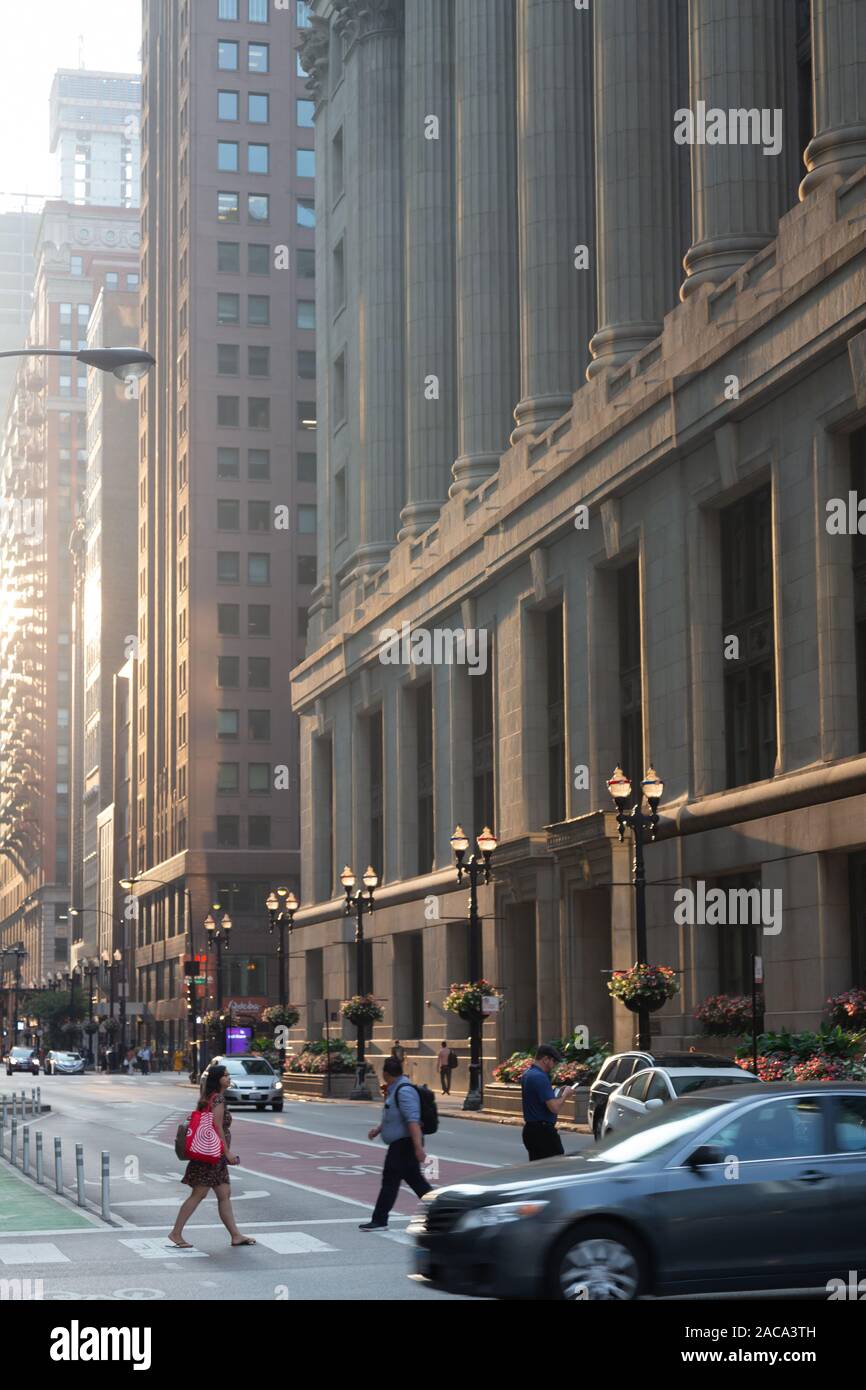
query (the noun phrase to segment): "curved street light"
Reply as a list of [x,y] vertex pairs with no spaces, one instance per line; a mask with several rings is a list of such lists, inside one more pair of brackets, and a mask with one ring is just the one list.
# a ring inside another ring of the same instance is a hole
[[139,379],[145,376],[155,364],[155,359],[147,350],[131,347],[113,347],[80,350],[75,352],[39,347],[0,352],[0,358],[25,357],[57,357],[73,359],[84,365],[112,374],[124,382],[130,378]]

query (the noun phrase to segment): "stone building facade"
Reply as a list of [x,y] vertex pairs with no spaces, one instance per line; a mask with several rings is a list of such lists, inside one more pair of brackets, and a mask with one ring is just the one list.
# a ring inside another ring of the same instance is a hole
[[[448,840],[457,821],[473,836],[491,819],[499,840],[492,885],[483,890],[483,973],[505,992],[506,1009],[484,1029],[486,1061],[582,1024],[620,1047],[631,1042],[635,1019],[608,997],[606,973],[635,960],[630,839],[621,845],[606,781],[620,763],[637,783],[651,759],[665,783],[658,840],[647,850],[649,958],[679,971],[680,992],[653,1020],[653,1036],[676,1047],[693,1041],[698,1001],[749,987],[753,951],[764,958],[767,1025],[817,1026],[828,995],[866,980],[866,641],[862,540],[829,524],[827,504],[866,487],[866,12],[852,2],[601,0],[585,8],[549,1],[317,0],[304,57],[318,108],[319,571],[307,657],[293,672],[293,702],[301,717],[302,901],[294,938],[291,987],[306,1033],[353,988],[355,947],[340,899],[339,870],[372,862],[383,878],[369,926],[373,987],[387,1010],[376,1035],[408,1042],[417,1075],[432,1072],[435,1043],[466,1032],[442,1007],[450,982],[467,977],[466,892],[457,889]],[[767,889],[780,917],[759,925],[679,924],[678,889]],[[383,660],[385,633],[478,633],[486,663],[431,662],[420,639],[405,661]]]

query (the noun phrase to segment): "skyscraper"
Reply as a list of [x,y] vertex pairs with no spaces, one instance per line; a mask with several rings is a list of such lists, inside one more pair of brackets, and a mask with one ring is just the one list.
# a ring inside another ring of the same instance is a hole
[[[144,7],[142,342],[158,363],[142,392],[140,422],[137,709],[133,868],[139,876],[136,961],[138,997],[148,1002],[152,1038],[172,1045],[183,1038],[186,1015],[177,981],[182,954],[204,948],[202,923],[215,902],[232,919],[232,944],[223,979],[223,1002],[253,1008],[278,994],[273,948],[262,933],[268,889],[280,883],[298,887],[298,741],[288,698],[288,671],[303,650],[307,602],[315,576],[315,408],[312,109],[295,49],[307,7],[278,8],[265,0],[146,0]],[[207,994],[217,994],[212,969]]]
[[50,102],[50,146],[57,159],[60,182],[60,198],[70,203],[118,207],[138,207],[140,199],[140,122],[141,80],[139,74],[122,74],[81,69],[62,69],[57,72],[52,86]]

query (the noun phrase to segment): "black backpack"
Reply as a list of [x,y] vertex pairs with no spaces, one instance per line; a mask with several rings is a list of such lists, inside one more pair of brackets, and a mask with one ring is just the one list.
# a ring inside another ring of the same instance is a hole
[[459,1064],[459,1059],[457,1054],[453,1049],[449,1051],[448,1068],[454,1070],[458,1068]]
[[[417,1086],[407,1080],[400,1084],[413,1086],[419,1096],[421,1115],[421,1126],[422,1134],[426,1136],[437,1133],[439,1125],[439,1120],[437,1104],[433,1093],[427,1085],[423,1084]],[[397,1104],[396,1094],[395,1090],[395,1104]]]

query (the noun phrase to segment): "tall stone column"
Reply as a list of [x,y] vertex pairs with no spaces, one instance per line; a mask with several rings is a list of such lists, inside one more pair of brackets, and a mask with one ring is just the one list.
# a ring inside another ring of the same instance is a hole
[[[692,244],[685,257],[686,278],[680,292],[684,300],[704,283],[719,284],[776,237],[779,220],[791,202],[789,144],[796,139],[794,92],[795,47],[793,30],[794,12],[788,0],[690,0],[690,107],[695,119],[691,155],[693,196]],[[732,130],[729,112],[756,112],[758,119],[745,130]],[[764,137],[769,135],[779,143],[775,153],[765,153]],[[773,125],[761,131],[761,112],[772,116]],[[725,136],[721,143],[708,143],[719,135]]]
[[673,139],[674,114],[684,100],[683,0],[605,0],[594,8],[594,50],[598,289],[598,329],[589,345],[593,359],[587,370],[588,378],[621,365],[660,334],[664,315],[677,303],[683,194],[682,161]]
[[456,296],[454,235],[455,211],[454,143],[456,115],[453,86],[453,0],[405,0],[405,61],[406,313],[406,387],[407,431],[406,503],[403,509],[401,537],[420,535],[434,523],[448,494],[452,464],[457,452]]
[[[521,398],[514,413],[517,424],[511,441],[541,433],[568,409],[586,366],[587,346],[595,324],[595,205],[592,94],[592,15],[556,0],[517,0],[517,150],[520,254]],[[588,247],[588,265],[577,269],[576,247]]]
[[402,143],[403,137],[403,0],[335,0],[339,29],[346,41],[346,62],[358,62],[359,225],[357,230],[361,263],[358,291],[358,372],[359,392],[360,542],[355,557],[355,575],[361,579],[377,571],[385,563],[397,536],[404,484],[405,430],[404,390],[403,197]]
[[801,200],[834,175],[849,176],[866,162],[866,6],[862,0],[812,0],[812,51],[814,107],[814,136],[806,150],[804,160],[808,171],[800,187]]
[[457,0],[455,11],[455,81],[457,112],[457,276],[459,456],[454,463],[451,494],[475,489],[498,468],[501,453],[508,447],[510,422],[519,387],[518,271],[515,124],[515,0]]

